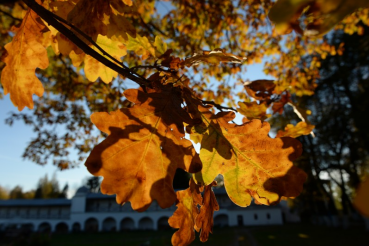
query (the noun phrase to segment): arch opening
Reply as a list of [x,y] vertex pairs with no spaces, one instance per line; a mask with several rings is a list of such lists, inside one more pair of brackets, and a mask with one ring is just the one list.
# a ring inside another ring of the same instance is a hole
[[143,217],[145,218],[140,219],[139,224],[139,229],[142,230],[153,230],[154,228],[154,224],[152,219],[148,217]]
[[225,227],[229,226],[229,220],[228,215],[224,214],[220,214],[216,216],[215,215],[214,222],[214,226],[219,227]]
[[49,223],[45,222],[44,222],[40,224],[38,228],[38,231],[44,233],[50,233],[51,231],[51,225]]
[[126,230],[134,230],[135,228],[133,219],[129,218],[125,218],[121,220],[120,225],[120,229],[121,231]]
[[57,224],[55,228],[55,232],[58,233],[68,233],[68,229],[69,229],[67,224],[63,222],[61,222]]
[[97,219],[93,218],[90,218],[85,221],[85,228],[84,226],[85,230],[83,231],[88,232],[98,232],[98,223]]
[[169,218],[165,216],[163,217],[162,217],[158,220],[157,225],[158,230],[167,230],[171,228],[169,225],[168,220]]
[[109,217],[105,219],[104,218],[103,225],[103,231],[116,231],[116,222],[114,218],[110,217]]

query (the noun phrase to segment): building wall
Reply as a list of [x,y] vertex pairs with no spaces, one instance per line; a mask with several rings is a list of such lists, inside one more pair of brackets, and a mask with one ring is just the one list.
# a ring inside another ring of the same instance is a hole
[[[173,215],[176,208],[174,205],[167,209],[161,209],[155,201],[146,211],[139,213],[132,210],[129,203],[122,206],[116,203],[114,198],[94,197],[90,198],[85,194],[77,194],[72,199],[70,206],[44,206],[32,207],[28,206],[16,207],[0,207],[0,226],[5,227],[9,225],[15,225],[19,227],[23,225],[29,225],[35,230],[44,229],[50,226],[51,231],[56,231],[56,229],[65,228],[69,231],[82,231],[86,230],[107,231],[127,229],[141,229],[145,230],[149,229],[156,230],[160,228],[166,228],[168,218]],[[221,196],[217,196],[221,209],[214,214],[214,226],[240,226],[269,225],[281,225],[283,222],[281,209],[278,207],[256,207],[242,208],[238,207],[231,202],[228,197]]]

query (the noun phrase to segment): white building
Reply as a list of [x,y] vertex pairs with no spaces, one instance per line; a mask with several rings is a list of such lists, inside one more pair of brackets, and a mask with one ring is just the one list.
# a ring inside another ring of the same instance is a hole
[[[80,231],[100,231],[133,230],[137,229],[146,230],[155,230],[168,228],[168,219],[176,209],[175,205],[167,209],[161,209],[155,201],[145,212],[137,212],[132,210],[129,203],[122,206],[118,205],[115,201],[115,196],[109,196],[98,193],[90,193],[86,187],[82,187],[77,190],[75,196],[71,199],[48,199],[18,200],[0,200],[0,230],[4,230],[7,228],[21,228],[31,231],[57,232]],[[218,226],[269,225],[283,225],[282,210],[280,206],[262,206],[253,204],[246,208],[241,208],[231,202],[226,193],[223,187],[219,189],[214,189],[220,208],[214,215],[214,226]]]

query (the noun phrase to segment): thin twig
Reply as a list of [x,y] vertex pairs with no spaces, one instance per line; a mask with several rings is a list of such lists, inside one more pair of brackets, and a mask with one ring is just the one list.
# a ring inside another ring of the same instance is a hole
[[22,19],[17,18],[13,16],[9,13],[0,9],[0,13],[2,13],[7,16],[17,21],[22,21]]
[[208,104],[212,105],[216,108],[221,111],[226,110],[231,110],[235,112],[239,112],[237,110],[232,107],[225,107],[218,104],[212,101],[208,101],[202,100],[200,101],[204,104]]
[[91,56],[103,64],[108,67],[129,79],[137,83],[142,86],[149,86],[150,82],[146,79],[137,74],[133,73],[126,66],[122,67],[115,63],[103,56],[93,49],[66,27],[55,18],[53,13],[52,13],[37,3],[33,0],[22,0],[26,5],[36,13],[50,25],[57,29],[57,30],[75,44],[85,53]]

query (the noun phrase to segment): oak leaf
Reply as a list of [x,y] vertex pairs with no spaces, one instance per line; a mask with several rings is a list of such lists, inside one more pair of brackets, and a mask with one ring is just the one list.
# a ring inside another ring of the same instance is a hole
[[311,125],[305,122],[302,121],[298,123],[297,122],[296,126],[289,124],[285,127],[284,131],[280,130],[278,132],[276,136],[277,138],[280,137],[289,137],[296,138],[303,135],[309,135],[315,127],[314,125]]
[[144,60],[148,58],[151,55],[155,57],[156,56],[155,49],[153,46],[145,36],[141,37],[141,36],[137,34],[135,38],[134,38],[129,35],[128,34],[128,39],[126,43],[125,43],[127,47],[127,50],[131,50],[135,52],[138,55],[142,55],[142,59]]
[[177,208],[173,215],[168,219],[169,225],[173,228],[179,228],[179,230],[174,233],[171,240],[173,245],[180,246],[185,245],[189,245],[195,238],[195,224],[196,218],[199,213],[198,205],[202,203],[201,191],[199,187],[195,183],[191,178],[190,183],[190,187],[185,190],[177,191],[176,193],[177,199],[176,204]]
[[26,106],[32,110],[34,103],[33,105],[32,95],[35,94],[39,97],[43,95],[44,89],[40,80],[36,77],[35,72],[36,68],[46,69],[49,64],[46,48],[42,45],[43,39],[43,32],[46,27],[37,14],[31,10],[28,10],[22,22],[19,27],[13,27],[12,30],[15,34],[13,41],[4,46],[8,54],[3,61],[7,64],[6,65],[1,74],[1,82],[4,88],[4,95],[10,93],[10,98],[14,105],[18,107],[18,110],[22,110]]
[[360,213],[368,218],[369,218],[369,178],[368,178],[362,182],[356,192],[356,195],[354,200],[354,204]]
[[183,65],[188,67],[190,66],[197,65],[201,62],[215,64],[219,64],[220,62],[233,63],[241,63],[247,59],[246,57],[240,57],[229,53],[225,53],[223,49],[214,49],[216,50],[208,51],[200,51],[199,53],[195,53],[192,57],[186,59],[183,63]]
[[[342,20],[346,16],[361,7],[369,7],[369,2],[365,0],[301,0],[297,1],[293,0],[278,0],[276,4],[270,9],[269,16],[270,20],[276,24],[276,30],[280,33],[285,34],[294,30],[300,33],[311,36],[322,35],[329,31],[332,27]],[[304,12],[307,17],[310,17],[311,22],[306,25],[306,29],[302,30],[299,24],[300,15]]]
[[[97,80],[99,76],[104,83],[110,83],[118,74],[117,72],[107,67],[103,64],[92,57],[88,55],[86,55],[84,60],[85,64],[84,70],[87,79],[93,82]],[[117,40],[111,39],[105,36],[98,35],[96,43],[106,52],[111,55],[119,61],[121,57],[126,55],[126,48],[124,44]],[[101,53],[97,48],[93,47],[97,52]]]
[[302,190],[302,185],[306,178],[306,174],[301,170],[293,165],[292,161],[301,155],[302,151],[301,142],[289,137],[272,139],[268,135],[270,128],[269,123],[258,120],[254,120],[246,122],[241,125],[227,123],[235,118],[234,112],[221,112],[215,115],[206,108],[199,106],[199,111],[203,114],[203,119],[208,128],[203,137],[201,145],[200,156],[203,166],[201,172],[195,174],[195,180],[199,183],[210,184],[218,174],[222,174],[224,178],[224,184],[229,197],[236,204],[243,207],[248,206],[251,202],[251,196],[260,204],[270,205],[279,202],[282,197],[296,197]]
[[217,185],[216,181],[213,181],[212,183],[206,186],[204,192],[199,214],[196,218],[196,226],[197,232],[201,230],[200,235],[200,241],[205,243],[208,239],[210,233],[212,233],[213,223],[213,217],[214,211],[218,211],[219,210],[219,206],[216,199],[214,192],[212,190],[212,186],[216,186]]
[[105,177],[100,187],[103,194],[117,194],[116,199],[120,205],[130,200],[133,210],[143,211],[156,199],[160,207],[167,208],[174,204],[176,197],[172,184],[176,169],[180,168],[192,173],[197,172],[201,169],[201,162],[191,142],[185,138],[183,122],[191,121],[185,110],[181,108],[182,101],[176,88],[167,87],[166,91],[147,93],[134,89],[125,90],[124,94],[129,101],[135,104],[132,108],[125,108],[109,113],[95,113],[91,115],[92,122],[102,131],[109,135],[105,140],[93,149],[85,164],[92,175]]
[[266,103],[257,104],[259,103],[255,102],[238,102],[239,108],[236,110],[243,115],[249,120],[256,119],[264,120],[270,116],[271,115],[266,113],[268,106]]
[[248,95],[253,98],[257,100],[262,100],[269,99],[273,94],[273,92],[276,86],[273,80],[254,80],[256,81],[249,82],[245,82],[244,85]]
[[290,93],[286,92],[285,92],[281,94],[281,97],[279,101],[273,102],[272,109],[274,113],[277,113],[282,114],[284,110],[284,106],[289,103],[292,102],[290,98]]

